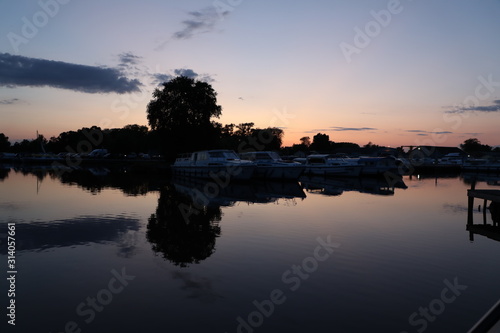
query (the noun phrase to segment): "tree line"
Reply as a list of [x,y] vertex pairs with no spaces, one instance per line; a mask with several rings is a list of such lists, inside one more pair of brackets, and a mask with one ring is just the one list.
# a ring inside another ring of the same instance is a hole
[[[57,137],[46,138],[41,135],[31,140],[25,139],[12,145],[4,134],[0,132],[0,152],[25,153],[51,152],[56,153],[88,153],[94,149],[106,149],[112,154],[145,153],[163,155],[168,160],[172,160],[180,153],[206,149],[230,149],[239,152],[266,150],[278,151],[282,148],[283,130],[277,127],[257,128],[253,122],[224,125],[214,120],[222,115],[222,107],[217,104],[217,94],[210,84],[183,76],[178,76],[156,88],[146,110],[149,127],[135,124],[127,125],[122,128],[105,129],[95,126],[60,133]],[[319,133],[312,138],[306,137],[300,138],[300,143],[286,149],[285,153],[293,154],[298,151],[309,152],[329,152],[342,150],[351,151],[359,149],[359,145],[349,142],[332,142],[327,134]],[[468,153],[493,150],[490,146],[481,144],[475,137],[464,141],[461,147]],[[369,142],[363,150],[375,150],[380,147]]]

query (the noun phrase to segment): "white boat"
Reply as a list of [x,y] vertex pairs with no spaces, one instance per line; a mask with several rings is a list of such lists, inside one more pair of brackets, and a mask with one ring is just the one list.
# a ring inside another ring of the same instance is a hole
[[228,179],[236,179],[241,180],[250,179],[253,175],[256,168],[256,164],[250,161],[245,160],[241,160],[235,152],[231,150],[206,150],[180,155],[172,166],[172,172],[176,175],[205,178],[211,178],[217,181],[224,181]]
[[454,167],[452,166],[458,167],[462,166],[464,162],[464,160],[463,156],[459,153],[450,153],[437,160],[437,166],[443,166]]
[[254,152],[241,153],[240,157],[245,160],[249,160],[255,163],[257,166],[255,173],[255,177],[261,178],[272,179],[297,180],[304,170],[305,166],[299,163],[293,162],[284,162],[276,152],[268,151],[256,151]]
[[333,176],[359,176],[362,169],[362,165],[358,164],[356,159],[335,158],[330,155],[326,154],[316,154],[312,155],[309,155],[306,160],[304,173],[310,175]]
[[385,157],[364,157],[347,159],[357,163],[357,164],[361,166],[361,175],[383,175],[387,173],[400,174],[404,171],[403,168],[400,168],[401,162],[392,156]]

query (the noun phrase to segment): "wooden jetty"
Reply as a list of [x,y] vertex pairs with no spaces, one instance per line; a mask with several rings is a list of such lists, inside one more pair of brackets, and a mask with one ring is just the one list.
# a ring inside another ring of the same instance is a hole
[[[467,224],[472,226],[473,222],[473,216],[474,198],[483,199],[483,224],[486,224],[487,202],[490,201],[493,203],[500,203],[500,190],[493,190],[475,189],[473,184],[471,189],[467,191],[468,199],[468,215]],[[493,226],[498,225],[498,221],[493,220]]]
[[[467,191],[468,199],[468,208],[467,225],[466,230],[469,231],[469,237],[470,241],[474,241],[474,234],[478,234],[500,242],[500,225],[499,221],[500,205],[500,190],[495,190],[475,189],[474,183],[471,189]],[[483,215],[483,224],[474,224],[473,219],[474,199],[483,199],[482,211]],[[492,217],[492,224],[487,223],[488,200],[492,202],[489,207]]]
[[[475,182],[473,182],[471,188],[467,191],[468,199],[468,208],[467,229],[470,233],[470,240],[473,241],[474,234],[479,234],[500,242],[499,208],[500,210],[500,190],[475,189]],[[500,332],[500,301],[498,301],[467,333],[491,333]],[[474,200],[475,198],[483,200],[482,210],[483,214],[483,224],[473,224],[473,216]],[[489,200],[491,203],[489,209],[492,214],[492,224],[487,224],[487,204]]]

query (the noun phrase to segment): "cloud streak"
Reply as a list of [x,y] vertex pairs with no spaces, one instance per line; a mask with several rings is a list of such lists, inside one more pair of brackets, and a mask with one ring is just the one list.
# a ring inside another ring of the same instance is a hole
[[461,106],[457,106],[450,110],[444,111],[447,113],[455,113],[476,112],[484,112],[488,113],[493,112],[500,112],[500,100],[494,100],[492,105],[484,106],[467,106],[469,107]]
[[430,134],[436,134],[440,135],[445,134],[453,134],[453,132],[447,131],[434,131],[416,130],[406,130],[406,132],[413,133],[418,133],[415,135],[420,136],[427,136]]
[[197,11],[188,12],[189,18],[183,21],[182,20],[183,28],[173,34],[173,39],[187,39],[191,38],[195,35],[212,31],[215,27],[216,23],[221,20],[221,15],[223,19],[223,17],[228,15],[231,11],[227,11],[220,13],[213,7],[206,7],[202,9]]
[[139,87],[143,85],[136,79],[129,79],[119,70],[115,68],[110,68],[82,65],[42,59],[32,58],[4,53],[0,53],[0,86],[13,87],[19,86],[38,87],[50,87],[70,90],[87,93],[116,93],[120,94],[140,91]]
[[10,98],[12,99],[8,99],[0,100],[0,105],[8,105],[17,104],[21,102],[21,100],[17,98]]
[[332,130],[327,128],[325,129],[314,129],[307,131],[303,132],[305,133],[312,134],[316,134],[324,132],[328,132]]
[[336,131],[370,131],[377,130],[376,128],[364,127],[360,127],[356,128],[352,127],[331,127],[331,130]]
[[333,126],[328,128],[314,129],[304,132],[305,133],[320,133],[324,132],[341,131],[373,131],[377,130],[377,128],[365,127],[343,127]]
[[135,65],[139,64],[142,59],[142,57],[132,54],[134,53],[129,52],[125,52],[118,55],[121,65]]

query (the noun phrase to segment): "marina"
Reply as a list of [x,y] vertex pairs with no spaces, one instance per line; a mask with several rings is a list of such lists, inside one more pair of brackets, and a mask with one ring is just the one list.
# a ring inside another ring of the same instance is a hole
[[[285,329],[290,332],[318,331],[327,326],[343,331],[416,331],[424,326],[408,319],[423,320],[418,314],[419,307],[429,307],[449,283],[467,287],[441,313],[434,309],[436,320],[427,323],[426,332],[469,331],[498,300],[500,292],[496,277],[500,273],[497,266],[481,264],[495,261],[500,238],[478,228],[484,225],[483,199],[497,199],[499,179],[491,175],[475,176],[420,174],[404,176],[397,183],[376,177],[336,177],[302,176],[296,181],[253,180],[224,183],[201,177],[170,176],[163,172],[115,167],[78,169],[59,175],[49,168],[24,167],[0,169],[0,207],[2,222],[15,223],[18,242],[18,261],[23,270],[18,274],[17,311],[32,320],[16,322],[23,331],[56,331],[72,320],[84,330],[134,332],[138,330],[192,332],[202,327],[211,332],[238,332],[253,323],[251,315],[257,309],[254,303],[265,304],[273,290],[282,290],[284,303],[274,305],[276,310],[257,327],[249,326],[257,332],[274,332]],[[89,323],[74,311],[87,297],[95,297],[113,276],[112,270],[130,277],[129,284]],[[332,243],[331,250],[319,253],[326,259],[313,262],[315,247]],[[486,224],[492,227],[496,217],[487,209]],[[53,301],[51,309],[42,306],[49,295]],[[470,211],[468,193],[474,195],[474,209]],[[354,314],[363,314],[364,321],[351,321]],[[469,192],[473,182],[478,192]],[[292,267],[302,267],[296,274]]]
[[252,1],[230,0],[196,1],[91,1],[43,0],[35,1],[0,1],[0,113],[0,257],[5,274],[0,285],[3,312],[0,332],[113,333],[163,332],[186,333],[286,333],[321,332],[356,333],[500,333],[500,268],[498,261],[500,246],[500,42],[500,1]]

